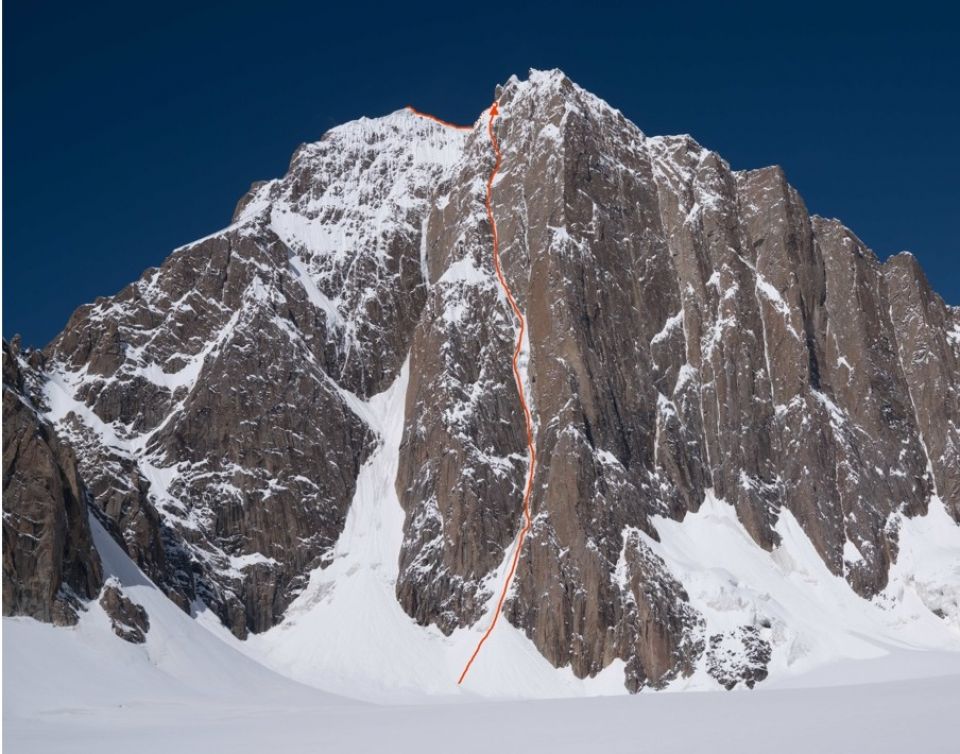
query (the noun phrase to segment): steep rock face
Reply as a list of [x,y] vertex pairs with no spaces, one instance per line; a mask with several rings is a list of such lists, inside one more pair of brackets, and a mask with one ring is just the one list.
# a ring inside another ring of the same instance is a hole
[[910,399],[929,460],[931,473],[938,493],[955,520],[960,521],[960,309],[946,306],[940,297],[932,290],[914,256],[900,253],[884,264],[884,274],[890,293],[890,315],[896,327],[899,363],[908,383]]
[[[495,131],[505,157],[493,193],[506,276],[530,324],[523,364],[537,428],[538,465],[533,503],[534,524],[506,611],[552,662],[592,676],[617,656],[628,663],[628,686],[657,685],[688,671],[707,645],[724,684],[734,683],[727,664],[715,659],[724,640],[706,637],[682,590],[631,530],[656,538],[651,516],[681,517],[698,508],[708,487],[731,504],[754,539],[768,550],[779,543],[774,527],[782,508],[794,513],[827,565],[867,598],[883,588],[896,548],[895,512],[924,513],[932,482],[899,351],[889,275],[856,237],[836,222],[811,217],[778,168],[738,172],[687,137],[647,138],[622,115],[552,71],[509,83],[501,93]],[[491,232],[478,204],[493,155],[476,129],[452,189],[437,202],[427,222],[445,231],[427,235],[432,285],[412,349],[408,416],[398,489],[408,515],[398,594],[409,614],[447,630],[475,622],[498,584],[489,580],[518,532],[525,455],[509,360],[516,325],[491,273]],[[750,684],[761,678],[768,655],[756,625],[744,625],[733,635],[750,639],[740,677]],[[644,578],[623,579],[624,553],[637,551]],[[954,362],[941,369],[955,376]]]
[[476,127],[468,137],[461,160],[448,183],[443,184],[425,222],[425,260],[430,290],[412,342],[405,429],[397,481],[398,496],[407,514],[397,593],[403,608],[421,623],[436,622],[446,633],[480,618],[487,593],[480,583],[501,560],[516,532],[526,458],[522,414],[513,382],[510,362],[514,345],[511,313],[504,307],[501,292],[492,272],[491,239],[484,206],[486,180],[494,161],[486,131]]
[[3,615],[24,615],[62,625],[76,623],[80,601],[94,598],[100,589],[102,573],[99,557],[93,545],[88,520],[87,493],[79,477],[73,451],[59,440],[51,427],[40,418],[31,400],[29,383],[36,379],[33,367],[23,360],[16,342],[11,345],[3,341]]
[[[761,611],[712,626],[659,550],[657,521],[678,521],[719,497],[762,549],[778,548],[784,519],[796,519],[829,570],[867,599],[882,591],[898,551],[898,521],[925,513],[935,491],[960,522],[960,315],[936,297],[909,255],[882,263],[841,223],[811,216],[778,167],[738,172],[687,136],[649,138],[611,107],[552,70],[498,89],[499,116],[492,125],[504,157],[492,191],[504,273],[529,325],[519,363],[535,426],[538,463],[531,506],[534,519],[504,611],[551,663],[589,677],[620,659],[628,688],[659,687],[700,667],[727,688],[765,679],[776,629]],[[527,459],[523,416],[510,369],[517,324],[493,271],[491,229],[483,202],[494,159],[484,113],[472,129],[456,131],[405,111],[340,127],[295,153],[286,177],[252,186],[227,229],[182,248],[117,295],[78,310],[29,381],[29,400],[76,452],[78,472],[112,533],[136,562],[185,610],[206,602],[238,637],[274,626],[315,568],[326,566],[341,533],[361,467],[379,440],[362,401],[389,387],[409,357],[406,417],[395,488],[405,515],[395,595],[408,615],[445,633],[488,619],[520,526]]]
[[[555,665],[571,664],[579,675],[595,674],[617,656],[628,662],[628,685],[659,684],[690,668],[701,649],[697,620],[680,587],[627,527],[637,527],[655,536],[648,516],[696,504],[705,483],[698,450],[678,421],[669,430],[683,450],[674,471],[686,484],[661,483],[654,475],[658,399],[656,371],[670,368],[655,361],[648,346],[679,307],[675,286],[668,276],[667,246],[650,225],[659,225],[650,158],[640,149],[642,134],[624,118],[559,76],[548,74],[504,88],[496,127],[505,162],[494,188],[494,204],[506,274],[530,325],[525,365],[537,430],[539,469],[532,506],[535,518],[508,613]],[[464,217],[462,193],[483,189],[469,149],[459,181],[464,188],[441,201],[429,220],[447,228],[446,236],[428,235],[428,258],[440,260],[412,353],[409,416],[401,466],[419,475],[412,485],[401,470],[397,489],[409,513],[398,593],[406,609],[419,620],[436,622],[443,630],[474,622],[494,585],[483,581],[502,560],[518,529],[525,460],[521,417],[509,368],[515,323],[491,271],[491,232],[478,207]],[[491,156],[486,134],[474,132],[471,139],[480,141],[480,177],[489,173]],[[453,228],[443,219],[452,206],[462,224]],[[669,360],[670,345],[665,343],[660,360]],[[646,182],[631,177],[645,171]]]
[[361,121],[330,132],[322,141],[297,150],[286,178],[256,185],[240,204],[231,227],[176,251],[160,269],[151,270],[118,295],[80,309],[47,350],[49,379],[43,392],[49,416],[79,451],[81,469],[100,508],[115,522],[130,556],[185,609],[198,598],[211,605],[237,636],[271,627],[339,536],[360,467],[377,441],[356,400],[378,392],[398,374],[426,293],[420,263],[420,234],[425,199],[459,145],[460,135],[404,112],[378,121]]

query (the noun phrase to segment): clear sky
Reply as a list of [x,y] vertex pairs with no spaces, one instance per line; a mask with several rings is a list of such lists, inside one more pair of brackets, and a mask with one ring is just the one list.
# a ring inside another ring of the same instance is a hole
[[960,304],[960,148],[960,48],[957,13],[915,2],[887,11],[891,4],[735,3],[655,2],[446,2],[442,3],[286,2],[48,2],[7,0],[3,20],[3,335],[20,332],[30,345],[43,345],[57,333],[77,306],[121,289],[177,246],[227,225],[236,201],[253,181],[282,175],[297,144],[317,139],[331,126],[362,115],[383,115],[408,103],[451,120],[469,122],[491,101],[495,84],[531,68],[562,68],[573,80],[614,104],[649,134],[689,133],[740,169],[780,163],[813,212],[842,219],[882,257],[907,248],[917,255],[936,289],[952,304]]

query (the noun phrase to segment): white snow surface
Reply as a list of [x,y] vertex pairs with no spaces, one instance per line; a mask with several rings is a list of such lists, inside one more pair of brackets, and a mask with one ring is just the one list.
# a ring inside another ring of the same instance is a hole
[[[891,572],[887,589],[873,601],[859,597],[843,578],[831,574],[793,514],[783,509],[776,527],[782,543],[769,553],[758,546],[738,520],[733,507],[709,493],[699,511],[679,522],[664,518],[654,520],[660,543],[642,534],[647,545],[665,561],[672,574],[682,582],[694,607],[707,619],[707,636],[745,626],[757,626],[772,646],[769,686],[785,682],[803,683],[804,675],[816,669],[837,665],[847,667],[846,682],[856,681],[859,670],[849,660],[873,660],[898,656],[917,657],[921,651],[955,652],[956,663],[960,663],[960,611],[957,604],[960,587],[960,529],[948,516],[940,500],[933,498],[927,517],[899,520],[901,556]],[[691,678],[675,681],[672,690],[711,689],[717,685],[702,666]],[[947,615],[946,621],[933,613],[939,608]]]
[[[263,715],[265,702],[279,709],[299,705],[323,705],[331,709],[358,704],[296,683],[274,673],[223,643],[171,602],[126,555],[92,516],[91,529],[104,567],[104,577],[120,584],[125,595],[146,609],[150,621],[145,644],[136,645],[120,640],[112,631],[109,618],[97,601],[90,602],[76,627],[56,627],[23,617],[3,619],[3,749],[10,752],[121,751],[125,740],[139,739],[144,751],[158,751],[164,736],[149,740],[150,729],[175,728],[173,721],[202,710],[205,715],[247,716]],[[195,744],[186,747],[187,752],[196,750]]]
[[953,655],[927,654],[940,665],[928,665],[929,676],[871,683],[746,692],[669,694],[643,693],[634,697],[446,704],[372,705],[337,699],[300,687],[297,691],[248,677],[232,690],[186,695],[178,685],[157,683],[159,670],[139,661],[123,664],[113,647],[85,641],[78,631],[59,629],[22,619],[4,619],[5,643],[3,745],[9,754],[158,754],[227,751],[237,754],[277,751],[288,754],[392,752],[477,754],[506,746],[525,752],[631,754],[769,754],[847,753],[898,754],[915,750],[934,754],[956,752],[956,711],[960,706],[960,670]]
[[[24,617],[4,618],[4,686],[10,681],[21,687],[40,681],[52,684],[46,692],[73,699],[76,704],[94,703],[123,704],[137,687],[159,698],[187,699],[215,694],[234,695],[238,689],[256,687],[265,693],[291,697],[314,696],[328,700],[334,698],[280,677],[217,639],[168,599],[130,559],[92,516],[91,530],[102,561],[105,579],[120,583],[124,595],[147,610],[150,625],[145,644],[139,646],[117,639],[110,626],[110,619],[96,600],[89,603],[76,628],[59,628]],[[4,711],[30,712],[36,703],[29,694],[17,693],[6,696]],[[34,664],[47,672],[21,673]]]

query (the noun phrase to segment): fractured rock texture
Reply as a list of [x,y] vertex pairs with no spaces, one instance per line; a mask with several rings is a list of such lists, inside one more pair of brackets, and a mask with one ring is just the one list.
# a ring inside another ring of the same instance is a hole
[[62,625],[76,624],[81,601],[96,597],[102,581],[101,562],[92,542],[88,519],[87,493],[79,476],[73,452],[39,416],[29,397],[29,381],[35,378],[32,367],[23,359],[17,343],[3,342],[3,615],[24,615]]
[[99,599],[99,603],[111,620],[111,625],[115,634],[122,639],[131,643],[138,644],[144,643],[149,629],[149,617],[145,609],[140,605],[133,602],[123,593],[121,585],[115,580],[111,579],[105,586]]
[[357,408],[361,400],[389,386],[401,367],[426,294],[420,259],[422,217],[428,193],[462,137],[405,112],[377,121],[364,121],[331,131],[322,141],[299,148],[284,179],[256,185],[240,204],[230,228],[174,252],[161,268],[151,270],[117,295],[80,309],[46,351],[49,378],[41,396],[62,434],[78,449],[81,469],[101,510],[115,523],[128,554],[186,610],[196,598],[208,603],[237,636],[272,627],[329,551],[342,529],[359,469],[378,440]]
[[[628,686],[657,685],[689,670],[707,642],[685,596],[642,540],[656,535],[651,516],[681,517],[699,507],[707,487],[731,504],[757,543],[769,549],[779,542],[773,527],[782,508],[794,513],[829,568],[867,598],[882,589],[896,551],[896,528],[887,525],[894,513],[923,514],[940,467],[939,489],[949,507],[957,500],[948,480],[958,463],[934,465],[934,478],[927,473],[928,456],[955,458],[955,417],[956,342],[948,339],[955,316],[912,270],[899,279],[839,223],[812,217],[778,168],[738,172],[688,137],[647,138],[619,113],[554,72],[510,82],[502,91],[496,132],[505,156],[493,199],[507,277],[530,323],[526,370],[537,428],[538,466],[533,506],[535,521],[506,613],[553,663],[590,676],[618,656],[628,663]],[[482,212],[462,209],[465,190],[475,192],[491,161],[472,145],[484,135],[474,133],[453,188],[438,201],[427,223],[444,231],[427,235],[432,287],[413,345],[407,430],[398,489],[409,513],[398,593],[409,614],[447,630],[476,621],[480,604],[498,585],[483,580],[503,559],[519,527],[524,460],[522,426],[508,369],[514,325],[488,265],[491,234]],[[911,377],[900,336],[903,319],[930,333],[929,375]],[[921,402],[938,429],[925,431],[908,386],[923,383]],[[746,682],[760,681],[764,652],[750,651],[756,661],[738,675]],[[642,562],[643,578],[622,579],[625,552]]]

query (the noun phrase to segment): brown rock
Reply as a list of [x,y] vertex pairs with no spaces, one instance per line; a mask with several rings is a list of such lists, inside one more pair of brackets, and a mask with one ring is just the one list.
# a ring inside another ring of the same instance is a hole
[[3,342],[3,614],[27,616],[61,625],[76,623],[83,601],[96,597],[102,580],[100,559],[93,546],[88,522],[87,493],[78,475],[73,452],[59,440],[49,425],[40,418],[29,396],[26,382],[35,378],[17,346]]
[[131,601],[123,592],[120,584],[116,579],[111,579],[106,582],[100,597],[99,603],[111,620],[112,629],[117,636],[126,641],[136,644],[144,643],[149,629],[149,618],[147,612],[142,606]]
[[[690,671],[704,644],[698,619],[668,571],[647,554],[646,592],[618,589],[616,575],[627,530],[656,538],[651,516],[679,518],[699,507],[708,487],[730,504],[758,544],[769,549],[779,544],[774,526],[783,508],[795,515],[827,565],[868,598],[883,588],[897,548],[893,514],[921,515],[931,493],[922,436],[934,437],[932,456],[949,460],[957,442],[940,418],[954,410],[956,363],[946,345],[954,314],[914,283],[914,319],[937,337],[936,377],[902,368],[900,297],[873,253],[837,222],[811,217],[779,167],[739,173],[688,137],[646,138],[620,114],[553,71],[504,87],[496,129],[504,158],[493,201],[507,278],[529,322],[528,372],[537,433],[538,468],[533,502],[534,528],[525,548],[507,614],[553,663],[592,676],[617,656],[628,662],[628,686],[655,685]],[[478,620],[485,578],[501,562],[519,527],[524,460],[522,426],[509,367],[515,325],[490,273],[490,234],[475,191],[490,168],[489,144],[475,131],[453,186],[427,221],[431,287],[414,342],[398,491],[407,513],[398,596],[409,614],[446,631]],[[730,670],[720,658],[720,639],[708,648],[722,683],[760,681],[769,649],[746,625],[736,635],[754,662]],[[940,424],[937,432],[924,432],[910,400],[910,382],[933,386],[925,395],[926,421]],[[948,497],[951,465],[939,463]],[[863,557],[844,561],[848,540]]]
[[342,529],[360,468],[378,440],[364,419],[360,401],[386,388],[400,371],[425,295],[420,258],[421,221],[446,148],[460,136],[405,112],[384,121],[364,121],[330,132],[320,142],[299,148],[284,179],[257,184],[238,206],[233,225],[211,237],[176,250],[166,262],[117,294],[80,309],[46,351],[50,379],[42,389],[74,408],[58,418],[58,430],[72,442],[95,501],[129,556],[185,610],[198,598],[211,606],[238,637],[273,626],[305,584],[309,571],[323,564]]

